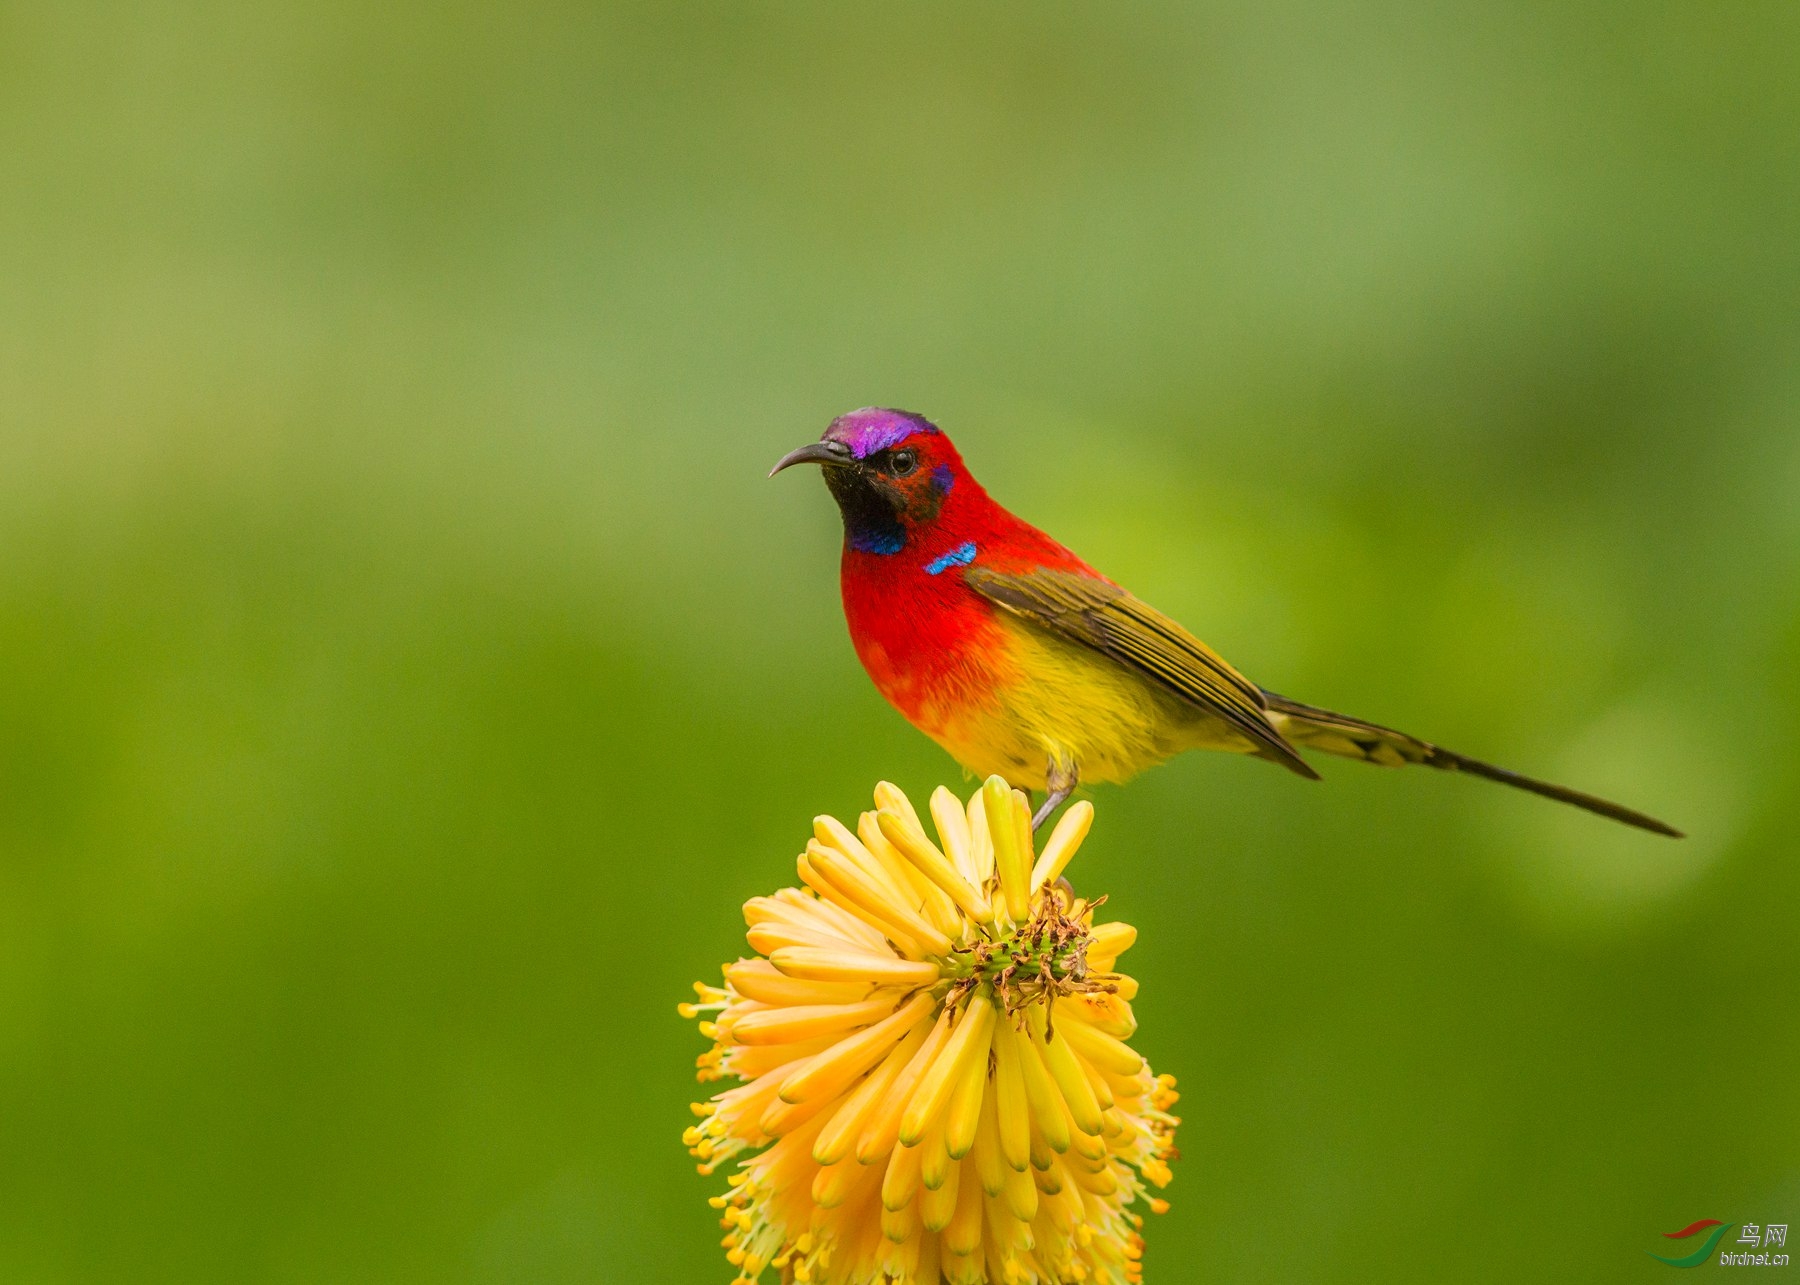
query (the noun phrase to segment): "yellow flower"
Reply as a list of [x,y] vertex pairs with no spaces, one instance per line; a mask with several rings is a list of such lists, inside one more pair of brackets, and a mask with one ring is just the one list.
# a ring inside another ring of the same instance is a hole
[[1137,934],[1127,924],[1093,922],[1100,901],[1077,898],[1062,874],[1093,821],[1090,803],[1072,805],[1040,852],[1034,852],[1027,797],[994,776],[965,805],[941,786],[930,800],[936,843],[901,790],[884,782],[855,830],[821,816],[797,868],[803,885],[745,903],[753,957],[726,966],[723,988],[696,984],[700,1002],[680,1006],[715,1046],[697,1060],[703,1082],[731,1077],[743,1082],[700,1104],[685,1140],[706,1174],[744,1153],[715,1206],[723,1210],[724,1245],[743,1285],[774,1268],[784,1284],[1115,1285],[1141,1281],[1142,1219],[1131,1207],[1171,1179],[1174,1078],[1155,1076],[1129,1045],[1136,982],[1113,969]]

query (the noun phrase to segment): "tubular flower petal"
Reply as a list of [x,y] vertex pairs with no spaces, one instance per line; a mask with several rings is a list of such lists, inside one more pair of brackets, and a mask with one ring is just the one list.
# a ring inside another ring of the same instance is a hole
[[1130,1046],[1136,981],[1109,970],[1137,935],[1126,924],[1094,922],[1104,898],[1076,899],[1063,875],[1093,822],[1090,804],[1074,806],[1036,854],[1026,797],[996,776],[964,803],[940,787],[929,804],[935,842],[906,794],[884,782],[855,830],[820,816],[796,865],[804,885],[746,903],[747,938],[757,956],[725,965],[723,987],[696,984],[696,1000],[678,1006],[714,1044],[698,1061],[700,1079],[739,1081],[693,1109],[700,1118],[683,1137],[705,1174],[731,1161],[730,1190],[716,1198],[737,1285],[918,1285],[1137,1285],[1142,1279],[1142,1207],[1160,1213],[1175,1151],[1174,1078],[1156,1075]]

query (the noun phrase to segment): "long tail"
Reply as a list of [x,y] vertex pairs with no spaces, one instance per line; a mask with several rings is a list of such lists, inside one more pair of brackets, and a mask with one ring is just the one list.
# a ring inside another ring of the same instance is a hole
[[1296,745],[1384,766],[1417,764],[1479,776],[1575,806],[1654,833],[1680,838],[1682,832],[1648,815],[1592,795],[1530,777],[1452,752],[1395,730],[1308,705],[1265,691],[1268,709],[1278,729]]

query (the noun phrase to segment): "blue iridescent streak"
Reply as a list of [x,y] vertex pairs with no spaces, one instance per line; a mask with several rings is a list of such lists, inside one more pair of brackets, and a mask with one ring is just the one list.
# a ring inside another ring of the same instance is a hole
[[932,479],[941,493],[948,494],[952,489],[954,482],[954,474],[948,465],[940,464],[932,471]]
[[972,563],[977,555],[977,546],[972,542],[967,542],[931,561],[924,569],[928,575],[938,575],[954,566],[963,566]]
[[905,536],[902,530],[897,527],[854,532],[850,538],[850,545],[859,551],[888,557],[898,553],[905,547]]

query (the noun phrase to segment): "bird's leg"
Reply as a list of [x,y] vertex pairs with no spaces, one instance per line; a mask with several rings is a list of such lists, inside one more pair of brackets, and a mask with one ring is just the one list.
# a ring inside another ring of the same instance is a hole
[[1073,792],[1078,784],[1078,768],[1074,764],[1052,757],[1049,762],[1046,774],[1047,799],[1034,816],[1033,831],[1039,829]]

